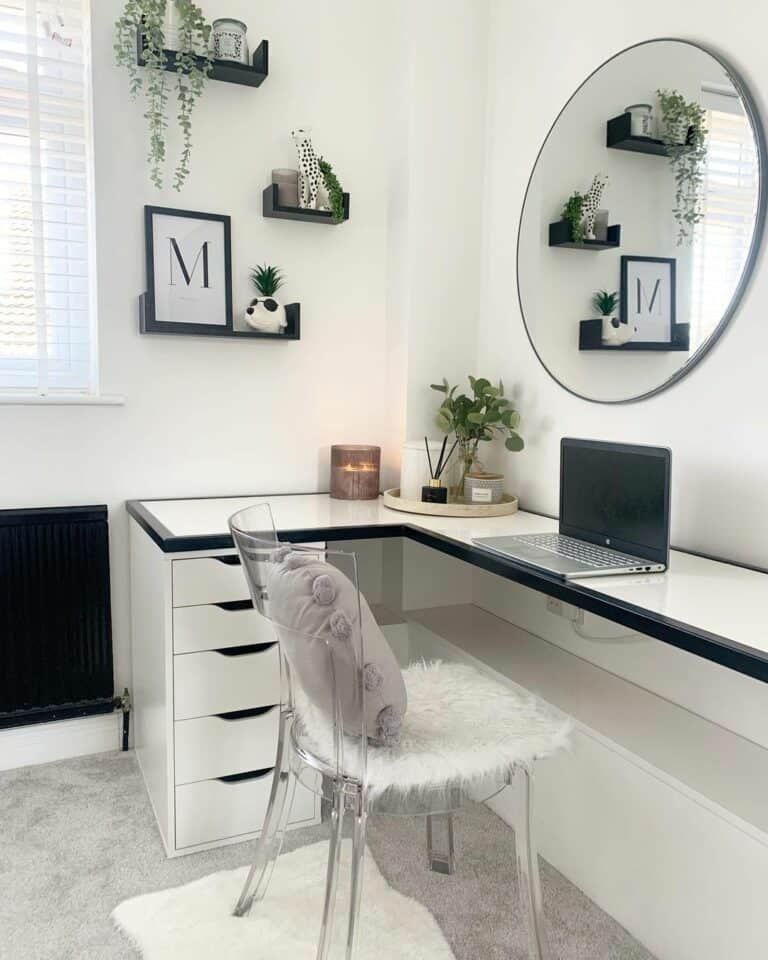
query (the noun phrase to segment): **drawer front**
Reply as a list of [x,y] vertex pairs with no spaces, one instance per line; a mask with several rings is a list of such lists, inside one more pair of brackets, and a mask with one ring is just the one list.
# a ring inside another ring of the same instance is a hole
[[276,643],[256,650],[246,647],[221,652],[213,651],[186,654],[174,656],[174,720],[184,720],[278,704],[280,700],[280,671],[278,647]]
[[[233,555],[220,558],[209,557],[177,560],[172,562],[173,600],[174,607],[237,601],[249,599],[250,595],[244,574],[237,557]],[[227,562],[236,559],[236,563]]]
[[178,721],[174,727],[175,759],[175,784],[183,784],[272,767],[275,763],[280,709],[276,706],[255,715],[243,716],[229,714]]
[[[210,780],[178,786],[175,792],[176,820],[176,849],[217,841],[262,830],[272,782],[272,770],[254,779],[234,781]],[[289,823],[311,820],[315,815],[315,796],[304,787],[298,784]]]
[[173,639],[174,653],[181,654],[248,645],[270,643],[276,639],[274,629],[267,620],[250,606],[242,606],[250,601],[235,601],[229,604],[177,607],[173,612]]

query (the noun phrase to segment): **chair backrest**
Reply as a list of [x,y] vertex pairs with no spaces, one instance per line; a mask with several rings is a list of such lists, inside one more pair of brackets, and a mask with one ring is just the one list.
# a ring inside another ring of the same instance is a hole
[[[229,526],[240,557],[255,608],[273,624],[279,640],[287,690],[285,696],[307,723],[319,712],[332,730],[334,759],[340,768],[345,766],[343,751],[365,751],[366,740],[392,745],[397,740],[406,705],[405,688],[397,662],[358,588],[357,559],[354,553],[280,543],[268,504],[257,504],[230,517]],[[356,758],[353,766],[360,768],[360,757]],[[355,744],[343,743],[344,735]]]
[[[367,737],[363,665],[365,661],[355,554],[282,544],[277,536],[269,504],[257,504],[231,516],[229,526],[240,557],[255,609],[272,623],[280,643],[283,706],[296,710],[301,729],[311,738],[323,726],[326,761],[339,772],[352,766],[364,772]],[[350,758],[350,749],[358,755]]]

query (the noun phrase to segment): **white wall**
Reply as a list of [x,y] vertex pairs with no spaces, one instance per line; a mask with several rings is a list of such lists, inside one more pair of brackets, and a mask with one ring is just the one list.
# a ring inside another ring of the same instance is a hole
[[[147,178],[144,106],[129,101],[126,75],[113,65],[112,30],[124,0],[92,0],[99,337],[102,392],[125,395],[124,407],[41,407],[0,405],[0,507],[106,502],[110,508],[116,687],[130,683],[126,499],[327,490],[329,445],[334,442],[374,442],[383,446],[383,485],[396,485],[406,422],[431,421],[435,395],[426,386],[434,377],[463,375],[476,350],[477,304],[463,301],[479,289],[481,202],[472,191],[482,189],[486,82],[487,4],[464,0],[424,0],[414,9],[403,0],[387,4],[297,0],[256,9],[248,0],[230,0],[226,13],[247,21],[252,48],[263,37],[270,39],[270,75],[259,89],[211,82],[194,114],[192,174],[183,192],[153,190]],[[145,203],[231,214],[235,313],[249,300],[248,267],[265,260],[282,266],[289,280],[281,295],[302,304],[302,340],[282,343],[139,336],[137,300],[145,285],[142,207]],[[262,219],[260,197],[274,167],[296,166],[290,131],[296,125],[311,125],[316,146],[333,164],[351,198],[351,219],[339,227],[325,227]],[[220,3],[202,0],[209,18],[221,13]],[[178,138],[169,132],[169,157],[177,154]]]
[[666,444],[673,448],[673,541],[677,545],[767,566],[768,512],[764,510],[768,447],[763,441],[764,379],[758,359],[768,351],[768,334],[762,306],[768,292],[768,277],[761,254],[753,281],[733,324],[716,348],[686,379],[661,395],[638,404],[611,406],[592,404],[572,397],[553,382],[535,358],[523,330],[514,283],[516,228],[526,185],[535,157],[552,121],[572,92],[597,65],[624,47],[654,36],[677,36],[712,45],[734,64],[751,88],[763,116],[768,75],[762,40],[768,21],[765,11],[746,0],[739,0],[726,11],[720,3],[685,0],[675,4],[652,0],[642,6],[598,3],[590,0],[576,6],[547,2],[491,0],[487,204],[485,234],[487,281],[479,334],[478,370],[489,376],[501,374],[518,396],[527,448],[523,454],[502,460],[526,508],[557,513],[559,437],[566,435]]
[[[127,526],[122,503],[130,498],[327,489],[327,448],[333,441],[374,442],[393,449],[386,411],[386,371],[380,361],[386,346],[386,252],[391,184],[391,82],[400,70],[400,37],[388,8],[346,1],[260,5],[231,0],[226,12],[249,22],[251,39],[270,38],[270,75],[260,89],[211,82],[193,122],[194,145],[191,180],[180,196],[169,187],[160,194],[148,184],[143,106],[128,101],[126,76],[113,66],[112,29],[122,0],[93,1],[93,23],[100,356],[102,390],[125,395],[126,406],[89,408],[0,406],[0,503],[3,507],[100,502],[110,505],[117,687],[129,682]],[[302,303],[302,341],[281,343],[139,336],[137,298],[145,286],[142,205],[146,203],[231,214],[235,308],[241,310],[248,297],[247,268],[265,260],[282,265],[288,277],[285,297]],[[334,164],[351,198],[351,220],[336,228],[262,219],[261,198],[273,167],[293,166],[292,126],[312,125],[317,146]],[[212,15],[221,5],[204,3]]]

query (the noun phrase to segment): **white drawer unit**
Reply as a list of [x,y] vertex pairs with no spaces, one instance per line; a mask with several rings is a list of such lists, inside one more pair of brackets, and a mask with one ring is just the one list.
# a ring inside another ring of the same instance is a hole
[[[223,839],[245,838],[261,830],[268,802],[272,780],[272,770],[266,770],[251,778],[226,780],[216,779],[178,786],[176,790],[176,846],[181,850]],[[297,785],[290,821],[295,824],[312,822],[315,818],[315,796],[301,785]]]
[[275,764],[280,708],[276,706],[218,716],[203,717],[175,722],[174,738],[175,764],[175,781],[178,785],[271,767]]
[[173,606],[175,607],[247,600],[251,596],[237,554],[217,557],[205,557],[172,561],[172,580]]
[[275,632],[271,624],[254,609],[248,600],[173,608],[173,653],[182,654],[247,645],[270,643],[275,640]]
[[255,707],[275,705],[280,699],[280,668],[278,645],[274,642],[266,646],[246,646],[179,655],[174,656],[174,720],[182,720],[249,709]]
[[[244,574],[236,554],[187,553],[178,559],[165,552],[130,519],[134,725],[134,745],[167,854],[172,857],[254,838],[261,829],[270,791],[277,746],[280,694],[280,650],[273,627],[252,607]],[[299,786],[289,826],[320,822],[320,801],[311,791]]]

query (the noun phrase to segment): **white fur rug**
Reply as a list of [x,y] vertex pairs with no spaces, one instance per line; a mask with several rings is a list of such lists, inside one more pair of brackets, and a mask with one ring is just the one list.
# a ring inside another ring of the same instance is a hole
[[[568,717],[522,688],[503,684],[470,665],[453,662],[414,662],[402,671],[409,699],[399,745],[394,747],[368,746],[367,766],[370,796],[376,796],[391,787],[404,791],[430,789],[449,782],[471,784],[501,778],[515,763],[528,763],[552,754],[568,745],[572,722]],[[302,738],[320,757],[333,757],[333,729],[322,714],[310,705],[300,689],[297,693],[298,712],[304,719]],[[356,744],[347,739],[346,757],[348,772],[359,776],[359,758]]]
[[[126,900],[113,911],[112,919],[137,948],[143,960],[315,960],[322,907],[328,844],[319,842],[280,856],[266,898],[254,906],[248,918],[234,918],[231,913],[247,874],[247,868],[214,873],[190,884]],[[383,955],[411,960],[455,960],[433,916],[424,906],[390,888],[367,850],[366,857],[357,960],[376,960]],[[347,914],[350,843],[343,843],[334,938],[331,956],[343,956]]]

